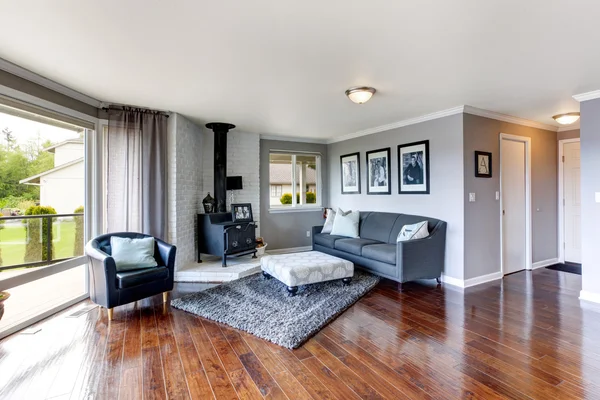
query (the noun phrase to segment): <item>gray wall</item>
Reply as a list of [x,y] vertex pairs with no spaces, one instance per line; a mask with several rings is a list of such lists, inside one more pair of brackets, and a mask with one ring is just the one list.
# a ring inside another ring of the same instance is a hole
[[600,297],[600,231],[598,227],[600,220],[600,204],[595,202],[595,193],[600,191],[600,135],[600,99],[581,102],[581,197],[582,213],[581,217],[582,225],[581,233],[582,245],[582,290]]
[[324,144],[319,144],[283,141],[265,140],[260,140],[260,183],[261,231],[268,245],[268,250],[301,247],[311,245],[311,238],[306,236],[306,231],[317,225],[323,225],[322,209],[308,212],[269,213],[270,192],[269,181],[269,150],[309,151],[321,153],[322,179],[322,205],[328,205],[328,147]]
[[98,117],[99,109],[95,107],[72,98],[27,80],[11,74],[3,70],[0,70],[0,85],[2,85],[39,98],[94,117]]
[[580,136],[580,129],[573,129],[573,130],[558,132],[557,135],[557,140],[573,139],[581,137]]
[[[426,216],[440,219],[448,222],[445,275],[463,280],[463,130],[463,119],[461,114],[408,126],[328,145],[330,187],[330,199],[329,206],[362,211],[383,211]],[[430,195],[398,195],[398,176],[397,145],[421,140],[430,140]],[[391,146],[391,171],[392,195],[366,195],[366,151],[378,149]],[[361,194],[351,195],[342,195],[340,184],[340,155],[360,151],[361,169]]]
[[[500,190],[499,133],[531,137],[532,157],[532,248],[533,262],[548,260],[558,257],[557,240],[558,231],[557,222],[558,207],[557,200],[558,153],[556,132],[548,131],[509,123],[464,113],[464,161],[465,271],[465,279],[468,279],[501,271],[500,258],[500,202],[495,199],[495,192]],[[492,152],[492,178],[475,178],[474,172],[475,166],[474,154],[475,150]],[[471,192],[476,193],[476,202],[472,203],[468,202],[468,196]]]

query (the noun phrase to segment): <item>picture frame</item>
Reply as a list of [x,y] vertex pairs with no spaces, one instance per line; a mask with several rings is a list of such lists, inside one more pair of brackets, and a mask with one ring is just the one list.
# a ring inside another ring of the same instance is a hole
[[360,194],[361,192],[360,158],[360,153],[357,152],[340,156],[341,189],[341,194]]
[[425,140],[399,145],[398,146],[398,194],[430,194],[430,165],[429,140]]
[[367,180],[367,195],[391,195],[391,148],[387,148],[379,149],[366,152]]
[[492,178],[492,152],[475,151],[475,177],[482,178]]
[[231,205],[232,219],[233,222],[253,222],[252,208],[251,203],[237,203]]

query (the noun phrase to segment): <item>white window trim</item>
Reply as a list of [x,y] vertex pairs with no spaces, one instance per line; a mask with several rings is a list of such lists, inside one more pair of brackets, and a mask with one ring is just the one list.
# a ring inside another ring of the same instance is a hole
[[[322,155],[319,153],[300,151],[284,151],[270,150],[269,155],[274,154],[290,154],[292,158],[291,164],[292,168],[291,179],[292,177],[292,205],[288,206],[270,207],[268,211],[272,213],[301,212],[307,212],[322,211],[322,178],[321,163]],[[309,155],[314,155],[316,159],[316,203],[312,204],[296,204],[296,200],[297,186],[295,169],[296,167],[296,157],[298,154]],[[270,194],[271,184],[269,175],[269,202],[271,197]]]

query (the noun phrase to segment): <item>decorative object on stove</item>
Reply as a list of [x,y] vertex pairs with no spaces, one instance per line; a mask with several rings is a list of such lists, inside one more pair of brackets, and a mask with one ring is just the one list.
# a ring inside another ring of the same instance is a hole
[[235,190],[242,190],[243,188],[242,181],[242,177],[240,176],[233,176],[229,177],[229,175],[226,179],[226,189],[231,192],[230,193],[230,204],[233,204],[235,200],[234,199],[234,194]]
[[226,212],[226,191],[227,151],[227,135],[228,131],[235,128],[235,125],[227,123],[215,122],[206,124],[206,127],[213,130],[214,134],[214,193],[216,205],[214,211],[215,212]]
[[240,203],[231,205],[232,211],[232,222],[246,222],[253,221],[252,208],[250,203]]
[[210,192],[208,192],[207,196],[203,199],[202,203],[206,214],[215,212],[215,200],[210,194]]

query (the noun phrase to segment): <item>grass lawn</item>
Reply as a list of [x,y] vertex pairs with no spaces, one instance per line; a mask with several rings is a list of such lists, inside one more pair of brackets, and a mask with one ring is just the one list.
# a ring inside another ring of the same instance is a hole
[[[5,266],[16,265],[24,263],[24,257],[25,253],[27,236],[26,227],[20,223],[14,224],[4,224],[4,226],[0,231],[0,247],[2,262],[1,266]],[[74,256],[75,236],[75,221],[64,221],[62,222],[54,221],[53,226],[53,240],[54,248],[53,259],[69,258]],[[41,259],[41,250],[40,252],[40,261]]]

